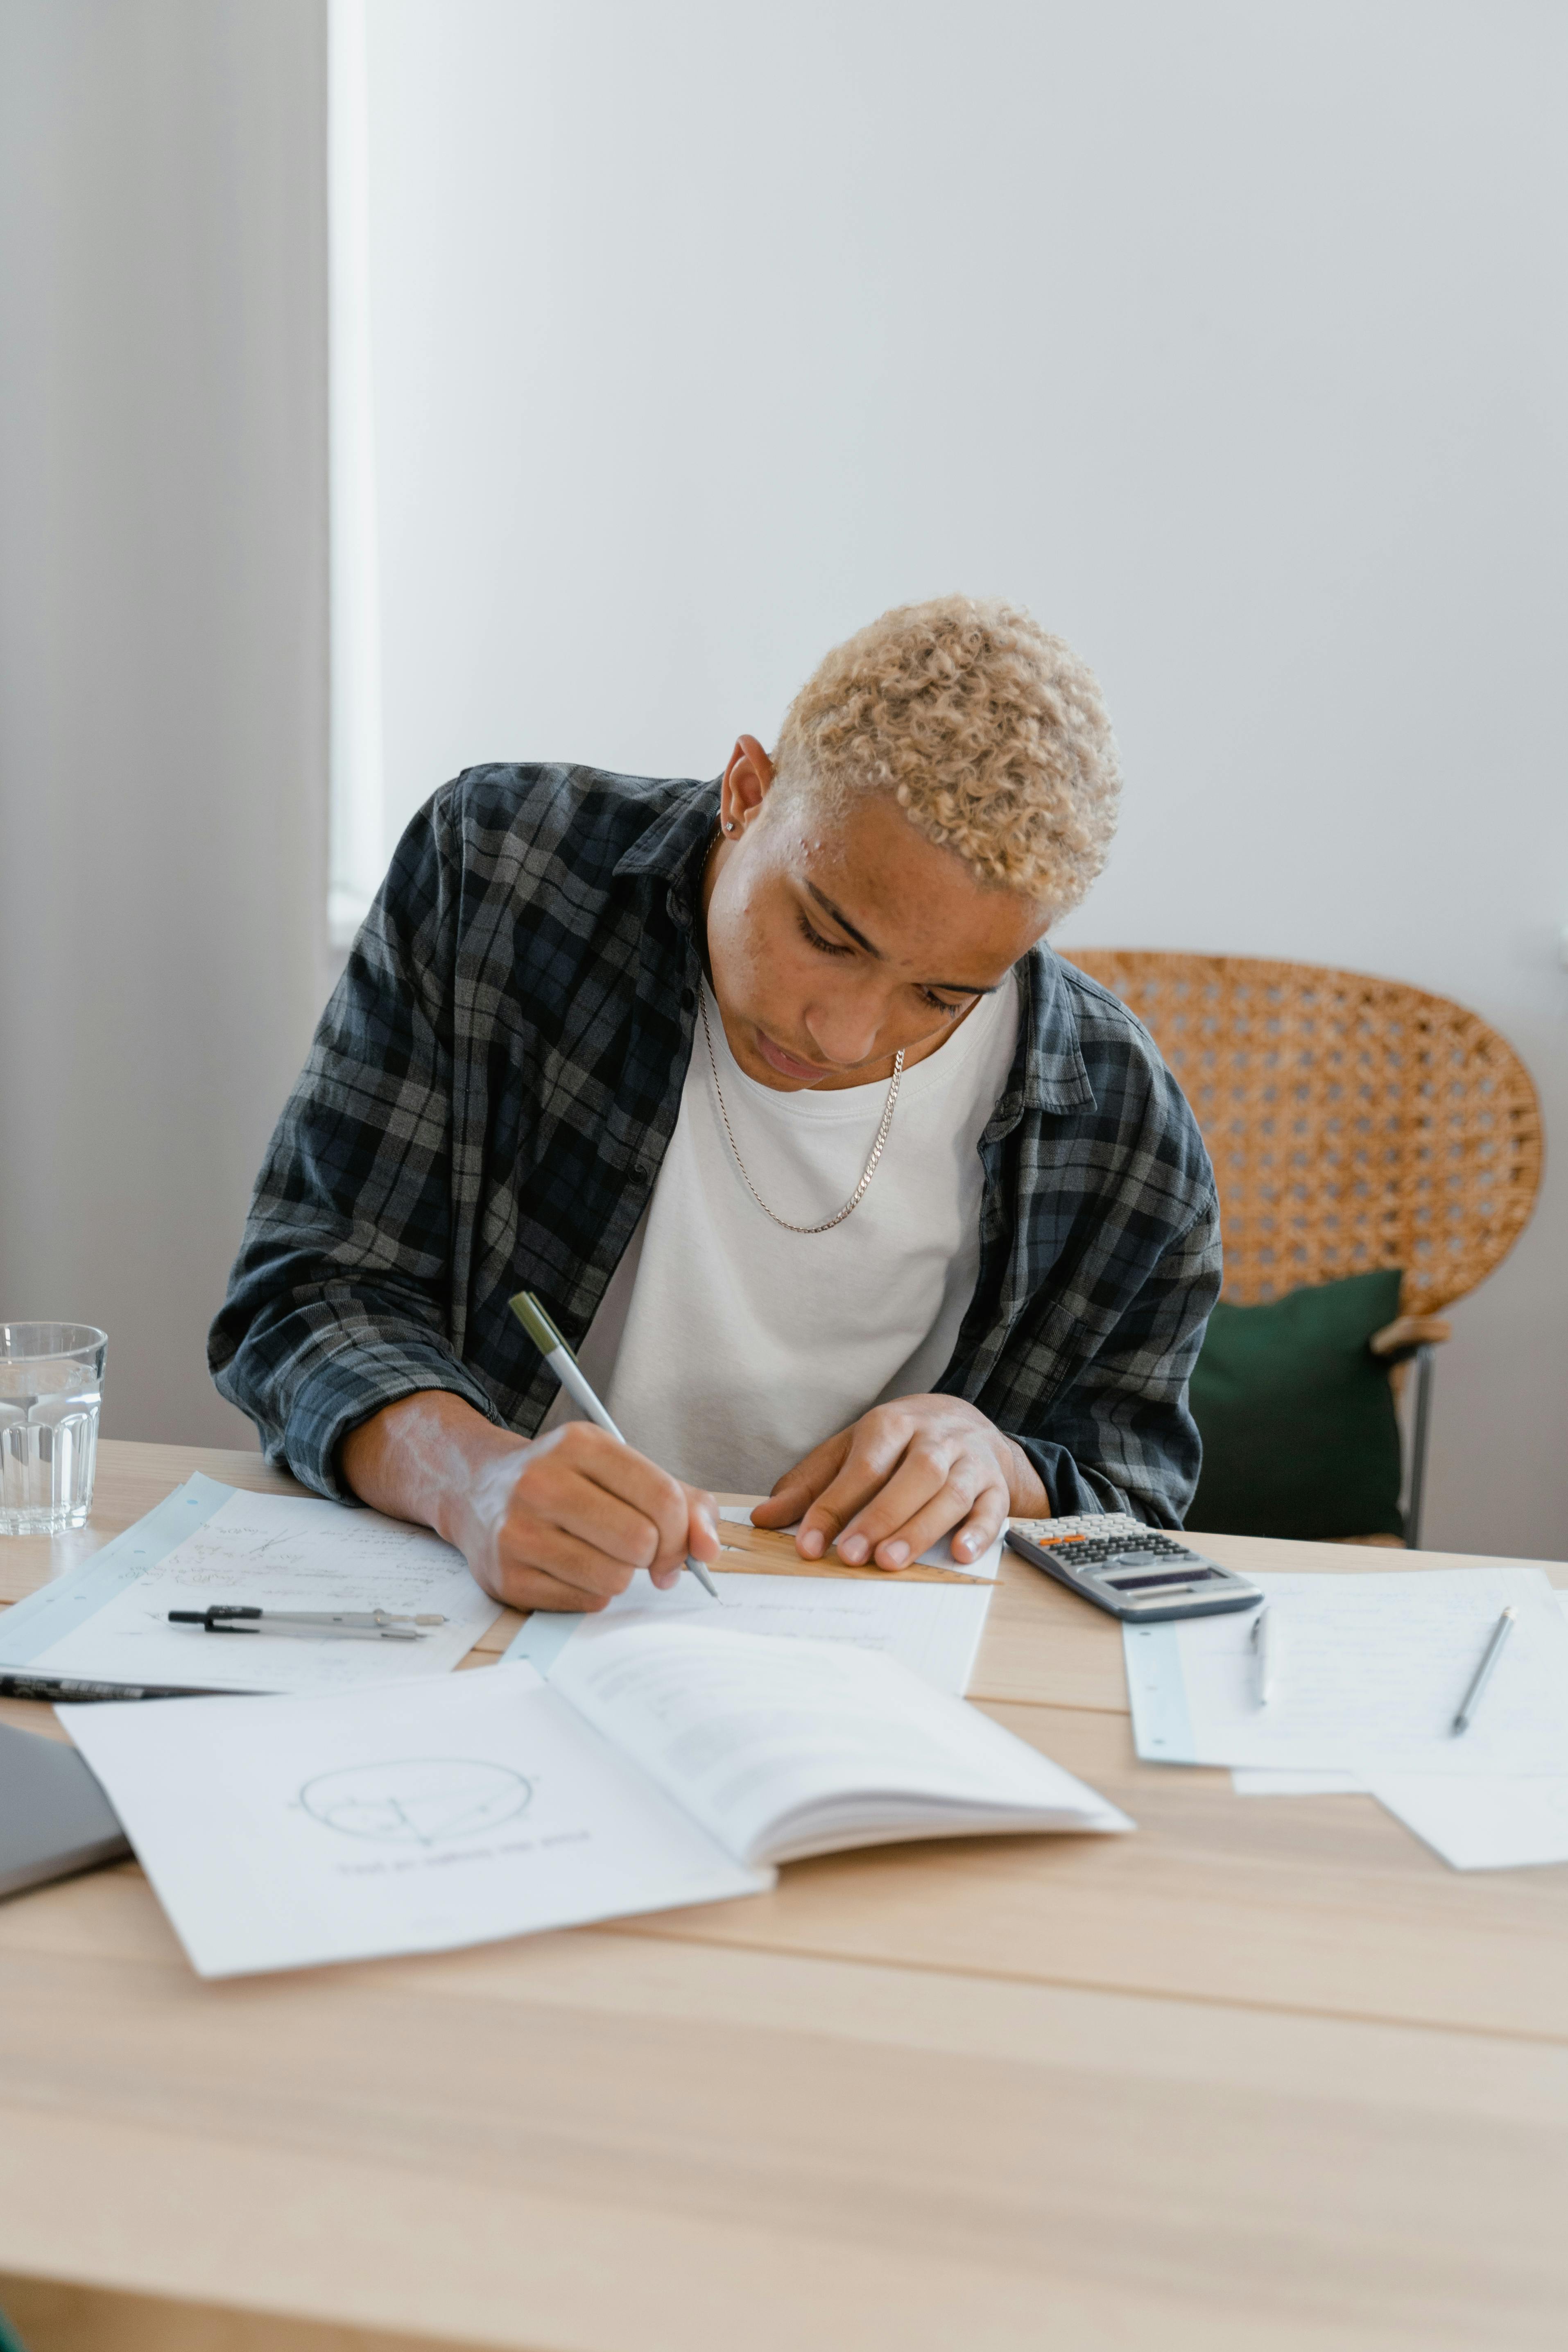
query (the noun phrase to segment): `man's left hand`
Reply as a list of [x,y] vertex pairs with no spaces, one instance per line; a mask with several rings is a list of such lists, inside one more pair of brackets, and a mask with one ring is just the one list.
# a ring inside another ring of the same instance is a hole
[[900,1570],[945,1536],[951,1536],[954,1562],[962,1566],[984,1555],[999,1535],[1007,1516],[1047,1517],[1051,1509],[1046,1488],[1023,1450],[969,1403],[950,1396],[931,1394],[906,1398],[876,1407],[847,1429],[823,1442],[777,1482],[769,1499],[752,1512],[755,1526],[778,1528],[800,1519],[795,1546],[802,1559],[819,1559],[831,1545],[847,1565]]

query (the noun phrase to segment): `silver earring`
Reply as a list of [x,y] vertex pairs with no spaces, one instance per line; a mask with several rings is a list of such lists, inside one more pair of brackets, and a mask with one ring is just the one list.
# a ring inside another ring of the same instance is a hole
[[722,830],[728,835],[732,835],[736,830],[735,824],[731,822],[725,821]]

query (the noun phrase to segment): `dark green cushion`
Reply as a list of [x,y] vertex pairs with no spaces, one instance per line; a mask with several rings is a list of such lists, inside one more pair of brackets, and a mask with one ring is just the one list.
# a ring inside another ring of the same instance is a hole
[[1404,1531],[1400,1510],[1401,1446],[1388,1370],[1369,1353],[1367,1341],[1398,1315],[1401,1273],[1385,1269],[1289,1293],[1276,1301],[1251,1307],[1216,1305],[1191,1381],[1190,1399],[1204,1446],[1201,1477],[1186,1522],[1194,1529],[1317,1539]]

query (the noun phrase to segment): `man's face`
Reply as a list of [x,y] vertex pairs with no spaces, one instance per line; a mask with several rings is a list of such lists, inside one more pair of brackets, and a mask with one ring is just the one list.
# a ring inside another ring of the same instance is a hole
[[707,934],[713,984],[732,1052],[747,1074],[774,1089],[832,1088],[868,1082],[884,1074],[900,1047],[910,1061],[934,1050],[983,992],[993,991],[1047,928],[1044,910],[1015,894],[982,888],[960,857],[926,841],[890,798],[872,796],[831,819],[816,817],[808,801],[772,796],[770,773],[737,838],[722,840],[709,874]]

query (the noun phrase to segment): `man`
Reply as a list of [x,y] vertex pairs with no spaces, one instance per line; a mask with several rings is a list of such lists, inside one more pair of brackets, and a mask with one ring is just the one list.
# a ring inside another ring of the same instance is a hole
[[[219,1389],[256,1421],[268,1457],[319,1491],[431,1525],[462,1549],[484,1589],[520,1608],[596,1609],[643,1567],[662,1585],[720,1548],[712,1489],[773,1490],[756,1522],[798,1526],[798,1553],[896,1570],[945,1534],[960,1563],[985,1550],[1007,1516],[1129,1509],[1155,1526],[1179,1526],[1199,1465],[1185,1385],[1220,1279],[1213,1173],[1189,1110],[1143,1030],[1115,999],[1052,953],[1044,936],[1100,870],[1119,792],[1114,747],[1096,683],[1069,649],[1016,610],[954,598],[890,613],[831,655],[793,703],[773,756],[742,734],[717,786],[547,766],[473,769],[434,796],[405,833],[275,1135],[210,1352]],[[507,1304],[520,1288],[537,1290],[629,1442],[574,1419]]]

